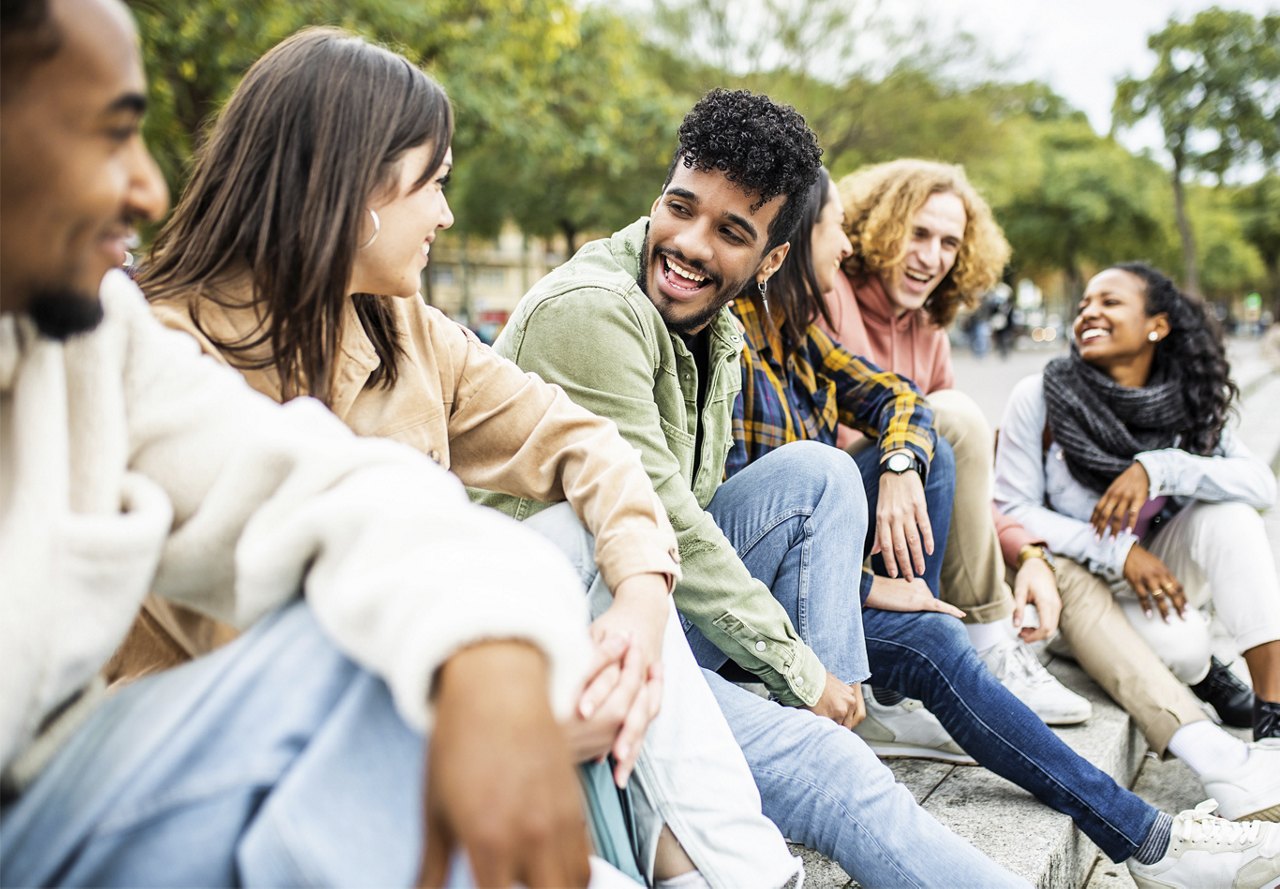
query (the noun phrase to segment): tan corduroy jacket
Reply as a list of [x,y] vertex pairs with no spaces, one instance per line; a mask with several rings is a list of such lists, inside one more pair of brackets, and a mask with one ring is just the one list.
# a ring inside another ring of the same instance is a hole
[[[368,384],[380,362],[350,303],[343,324],[331,410],[358,434],[387,437],[411,445],[460,477],[466,485],[547,502],[568,501],[595,539],[595,556],[603,578],[611,590],[628,577],[649,572],[667,575],[669,590],[679,577],[677,541],[636,450],[621,438],[614,423],[577,406],[560,390],[495,354],[469,331],[415,298],[391,300],[403,351],[397,362],[399,377],[393,388]],[[234,343],[257,332],[259,321],[253,306],[229,307],[194,295],[151,303],[153,312],[164,325],[193,335],[207,354],[227,363],[215,342]],[[115,677],[136,675],[157,667],[155,636],[165,634],[190,655],[202,653],[227,638],[151,599],[147,607],[162,632],[141,622],[110,672]],[[251,387],[279,401],[281,395],[278,375],[270,368],[242,371]],[[134,643],[151,651],[134,658]]]

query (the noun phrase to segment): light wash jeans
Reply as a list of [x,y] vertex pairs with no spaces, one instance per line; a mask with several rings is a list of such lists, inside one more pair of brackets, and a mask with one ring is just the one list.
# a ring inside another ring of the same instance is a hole
[[[759,786],[765,812],[788,837],[832,858],[862,885],[874,887],[1002,887],[1027,885],[942,826],[922,808],[857,735],[806,710],[787,708],[736,687],[711,671],[725,663],[726,656],[684,620],[692,648]],[[862,647],[859,577],[867,515],[861,480],[848,455],[825,444],[798,441],[770,453],[720,486],[708,509],[733,543],[753,575],[767,583],[787,610],[799,633],[818,653],[829,671],[847,683],[867,678],[869,665]]]
[[[353,664],[331,644],[304,603],[299,601],[269,616],[229,646],[175,669],[139,681],[111,694],[56,756],[26,792],[0,812],[0,885],[169,887],[254,886],[411,887],[417,874],[424,833],[422,819],[426,742],[399,718],[384,682]],[[636,884],[594,856],[590,889],[615,889]],[[450,889],[473,885],[465,856],[456,852],[446,884]]]
[[[871,671],[869,682],[921,700],[965,751],[987,768],[1027,790],[1049,806],[1072,817],[1081,830],[1115,862],[1129,858],[1148,835],[1158,811],[1077,754],[995,678],[978,657],[960,620],[935,612],[894,612],[871,608],[862,613],[863,627],[854,642],[866,645]],[[954,483],[954,459],[948,442],[939,439],[924,488],[936,545],[934,555],[927,557],[925,577],[935,595],[950,521],[951,489]],[[752,467],[732,479],[745,481],[747,496],[733,498],[733,511],[749,517],[755,499],[768,504],[776,489],[795,490],[799,473],[766,470],[753,480],[744,478]],[[751,539],[736,530],[752,521],[740,517],[725,528],[752,573],[761,578],[771,577],[773,555],[750,550]],[[879,473],[873,450],[855,456],[858,471],[849,473],[867,493],[867,509],[874,511]],[[824,663],[844,656],[837,640],[820,635],[807,639]],[[836,583],[827,594],[836,602],[846,602],[845,588]],[[810,602],[825,588],[815,582]],[[837,548],[836,538],[820,551]],[[845,453],[827,448],[846,461]],[[773,506],[758,507],[766,514]],[[764,459],[754,466],[766,468]]]

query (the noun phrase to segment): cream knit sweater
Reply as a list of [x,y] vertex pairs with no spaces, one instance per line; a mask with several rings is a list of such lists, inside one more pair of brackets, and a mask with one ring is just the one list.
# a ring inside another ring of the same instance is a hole
[[558,715],[568,715],[588,656],[586,608],[580,582],[560,553],[537,535],[498,514],[469,503],[458,480],[412,449],[385,440],[359,439],[312,399],[298,399],[283,408],[247,388],[239,375],[202,356],[189,337],[163,329],[152,317],[139,291],[122,273],[112,272],[102,282],[105,321],[96,331],[61,343],[40,337],[26,317],[0,315],[0,650],[0,761],[11,784],[30,780],[65,734],[46,725],[49,715],[87,686],[123,637],[149,589],[242,628],[303,591],[322,626],[352,659],[387,679],[402,715],[414,726],[427,728],[430,677],[461,646],[486,638],[528,639],[546,653],[551,669],[551,700]]

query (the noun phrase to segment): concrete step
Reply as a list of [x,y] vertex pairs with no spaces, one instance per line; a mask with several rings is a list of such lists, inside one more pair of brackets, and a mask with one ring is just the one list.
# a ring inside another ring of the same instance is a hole
[[[1098,856],[1097,847],[1080,833],[1069,818],[1044,806],[1027,792],[983,768],[953,766],[918,760],[892,760],[892,771],[930,813],[985,854],[1040,889],[1075,889],[1085,884]],[[1087,697],[1094,705],[1094,716],[1086,725],[1056,730],[1063,740],[1126,787],[1132,783],[1147,747],[1131,721],[1074,663],[1056,658],[1048,667],[1069,688]],[[846,889],[857,886],[838,865],[815,852],[795,845],[794,850],[804,858],[807,873],[806,886],[815,889]]]

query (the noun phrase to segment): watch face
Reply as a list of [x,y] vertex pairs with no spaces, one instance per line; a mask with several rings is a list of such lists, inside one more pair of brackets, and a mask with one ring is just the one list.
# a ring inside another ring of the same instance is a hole
[[914,462],[910,456],[906,454],[899,453],[891,456],[886,463],[888,469],[896,473],[903,473],[912,468]]

